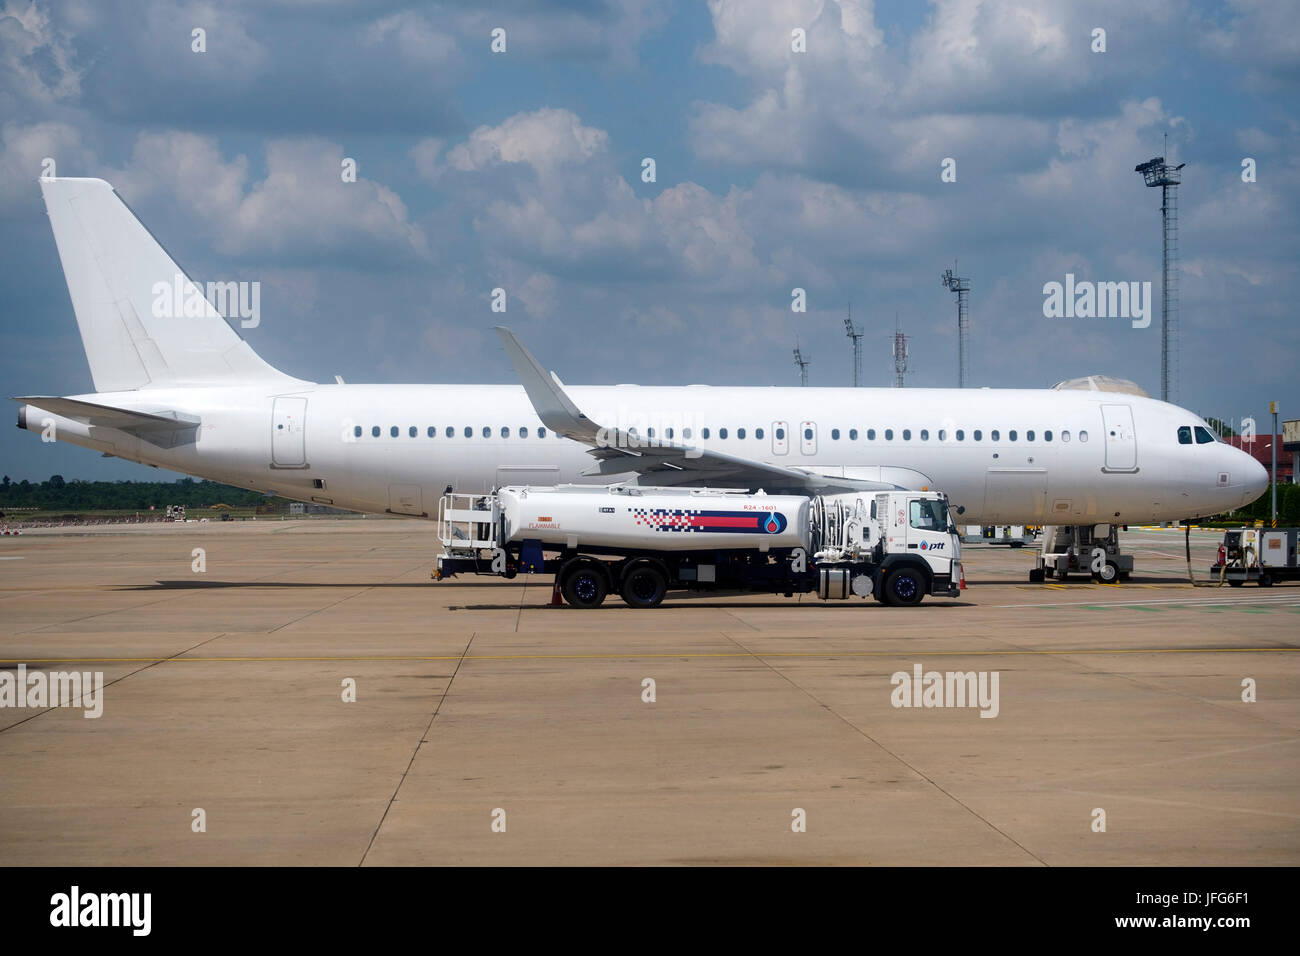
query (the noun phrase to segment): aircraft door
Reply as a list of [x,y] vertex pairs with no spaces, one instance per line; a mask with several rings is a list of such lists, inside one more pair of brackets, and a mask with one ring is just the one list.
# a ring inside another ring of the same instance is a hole
[[783,455],[787,454],[789,446],[788,423],[784,421],[772,422],[771,434],[772,432],[772,451],[774,455]]
[[806,455],[815,455],[817,450],[817,438],[816,423],[809,421],[800,422],[800,440],[801,454]]
[[1123,404],[1104,404],[1100,407],[1102,411],[1105,443],[1105,462],[1104,471],[1109,472],[1132,473],[1138,470],[1136,458],[1136,439],[1131,405]]
[[389,513],[416,516],[426,516],[422,503],[422,489],[420,485],[406,484],[390,484],[389,489],[389,505],[388,509]]
[[272,444],[272,466],[282,468],[307,468],[305,453],[305,411],[308,399],[300,397],[276,397],[273,403]]

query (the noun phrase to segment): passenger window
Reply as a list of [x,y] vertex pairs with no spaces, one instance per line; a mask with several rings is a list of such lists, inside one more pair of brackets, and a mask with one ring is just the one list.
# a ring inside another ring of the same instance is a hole
[[719,439],[726,439],[728,436],[728,429],[724,427],[719,429]]
[[690,440],[692,437],[692,429],[688,427],[683,428],[683,440]]
[[379,426],[373,426],[371,430],[372,437],[379,437],[381,433],[381,430]]
[[813,433],[812,429],[808,428],[804,430],[803,436],[805,440],[811,441],[813,438]]
[[502,426],[500,430],[500,434],[501,438],[506,439],[510,437],[510,430],[508,426]]
[[973,433],[973,440],[977,442],[982,440],[982,430],[976,429]]
[[737,429],[737,438],[742,440],[746,438],[746,429],[742,427]]
[[701,430],[702,439],[707,440],[710,436],[710,429],[707,427],[703,427]]
[[964,430],[958,429],[955,433],[957,441],[964,441]]
[[362,433],[362,429],[359,425],[354,427],[353,431],[354,437],[361,437]]
[[1026,441],[1033,442],[1035,438],[1035,434],[1033,430],[1028,430],[1026,433]]
[[473,431],[471,426],[465,426],[463,434],[465,438],[472,438]]
[[1214,443],[1215,439],[1210,431],[1204,427],[1199,425],[1195,427],[1196,439],[1197,444]]
[[904,429],[902,433],[903,440],[907,441],[911,441],[911,433],[910,429]]
[[482,437],[486,438],[490,438],[491,434],[491,430],[490,426],[483,426],[481,432],[482,430]]
[[521,439],[525,439],[528,437],[529,431],[527,426],[521,426],[518,431],[518,434]]
[[873,441],[876,439],[876,434],[875,429],[867,429],[867,436],[868,440]]
[[1043,436],[1044,442],[1052,442],[1052,434],[1053,434],[1051,430],[1045,430]]
[[427,437],[432,438],[436,437],[436,427],[430,425],[427,429]]
[[408,431],[408,437],[414,438],[418,436],[418,430],[417,426],[409,426]]
[[652,427],[647,427],[647,438],[652,439],[655,437],[655,429]]
[[1180,444],[1189,445],[1193,444],[1192,428],[1189,426],[1182,426],[1177,429],[1178,441]]
[[939,441],[947,441],[947,433],[945,429],[940,429],[937,436]]
[[1088,432],[1085,430],[1080,430],[1078,436],[1079,442],[1088,442]]
[[394,438],[398,437],[399,430],[398,426],[393,425],[390,429],[390,437]]
[[1017,440],[1017,431],[1012,429],[1009,433],[1009,441],[1014,442]]
[[840,436],[840,432],[838,428],[833,428],[831,431],[832,440],[839,440]]
[[786,437],[785,433],[785,429],[778,427],[775,432],[775,438],[779,441],[783,441]]
[[1070,440],[1070,433],[1067,429],[1061,432],[1061,441],[1068,443]]
[[672,440],[674,436],[674,428],[670,427],[666,430],[667,439]]
[[927,428],[920,431],[920,439],[923,441],[928,441],[929,435]]
[[886,429],[884,432],[884,436],[885,440],[893,440],[893,429]]
[[760,440],[764,438],[764,429],[760,427],[761,428],[756,428],[755,433],[756,438]]
[[537,431],[537,437],[540,439],[546,437],[547,432],[545,427],[539,427]]
[[454,426],[446,426],[445,429],[444,434],[446,438],[454,438]]
[[1000,431],[995,429],[991,431],[990,436],[991,441],[999,441],[1000,437]]
[[858,429],[850,429],[849,434],[849,439],[855,442],[858,438]]

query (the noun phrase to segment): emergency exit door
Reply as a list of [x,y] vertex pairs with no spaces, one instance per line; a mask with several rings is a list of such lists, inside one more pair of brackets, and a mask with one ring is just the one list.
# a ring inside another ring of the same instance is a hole
[[809,456],[816,454],[817,448],[817,438],[816,423],[809,421],[802,421],[799,426],[799,434],[801,454]]
[[789,444],[788,427],[788,423],[784,421],[777,421],[772,423],[771,433],[772,435],[772,451],[774,455],[785,455],[788,451]]
[[1131,406],[1124,404],[1102,404],[1102,409],[1105,444],[1105,472],[1133,473],[1138,470],[1136,459],[1136,439]]
[[308,399],[300,397],[277,397],[273,402],[272,443],[272,466],[280,468],[305,468],[307,464],[305,454],[305,411]]

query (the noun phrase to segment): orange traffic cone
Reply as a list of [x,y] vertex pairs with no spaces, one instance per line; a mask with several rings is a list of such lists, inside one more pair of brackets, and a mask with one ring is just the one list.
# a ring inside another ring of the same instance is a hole
[[960,574],[959,581],[959,590],[965,590],[967,586],[964,574],[964,565],[959,564],[959,570]]
[[554,583],[550,604],[549,606],[563,606],[563,599],[558,576]]

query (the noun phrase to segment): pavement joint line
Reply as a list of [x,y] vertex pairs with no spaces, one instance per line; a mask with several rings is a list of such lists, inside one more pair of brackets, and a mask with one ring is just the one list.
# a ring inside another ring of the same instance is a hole
[[427,740],[429,732],[445,701],[475,636],[472,632],[457,664],[444,688],[427,725],[417,741],[410,758],[392,794],[357,866],[364,866],[367,857],[389,813],[394,802],[412,767],[420,749]]
[[1300,646],[1285,645],[1270,647],[1142,648],[993,649],[989,650],[803,651],[785,652],[780,651],[641,653],[624,652],[589,654],[409,655],[251,656],[209,657],[182,656],[131,658],[126,657],[72,658],[40,657],[0,658],[0,665],[34,664],[197,663],[411,663],[461,661],[478,662],[572,660],[610,661],[621,660],[686,659],[731,659],[743,657],[830,660],[845,658],[956,657],[981,656],[1057,656],[1147,654],[1278,653],[1300,652]]
[[[749,657],[757,659],[775,674],[888,756],[898,762],[965,811],[1044,866],[1049,866],[1046,862],[1014,838],[965,803],[931,777],[886,746],[870,734],[763,658],[751,653]],[[743,649],[748,650],[746,646],[727,632],[721,632],[723,636]]]
[[[1273,740],[1241,747],[1236,747],[1143,762],[1143,764],[1115,766],[1072,774],[1073,779],[1084,779],[1118,773],[1130,772],[1138,768],[1154,768],[1205,760],[1280,746],[1293,746],[1300,743],[1300,739],[1289,728],[1285,728],[1292,734],[1287,739]],[[1058,783],[1048,784],[1033,784],[1026,789],[1037,792],[1051,792],[1057,789]]]

